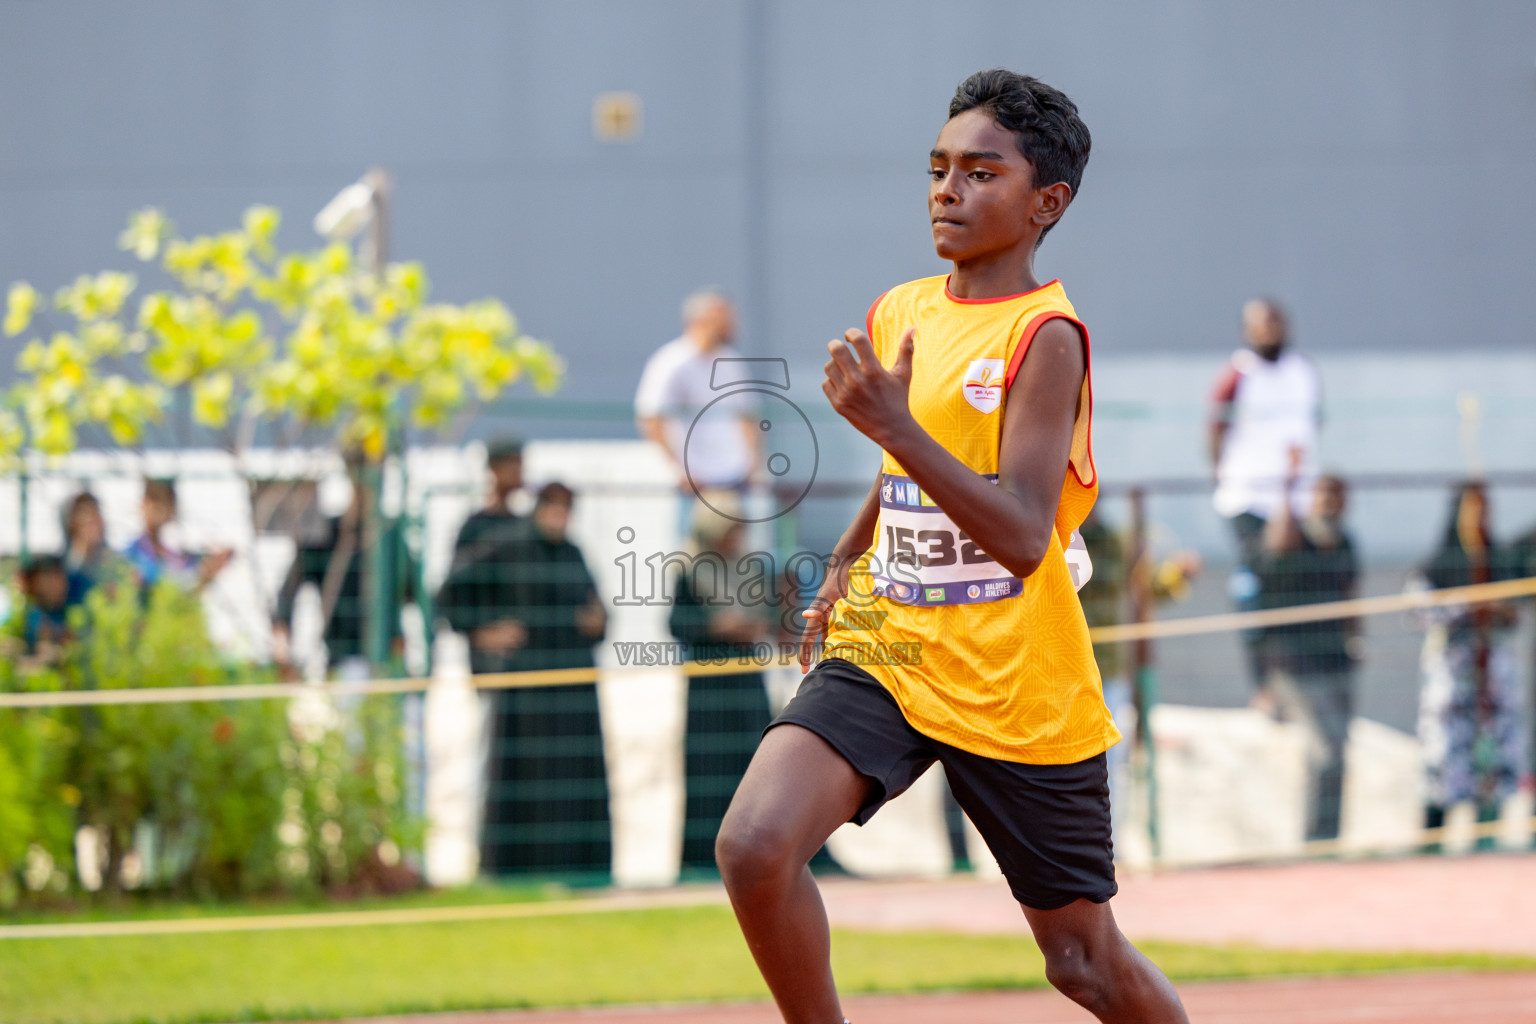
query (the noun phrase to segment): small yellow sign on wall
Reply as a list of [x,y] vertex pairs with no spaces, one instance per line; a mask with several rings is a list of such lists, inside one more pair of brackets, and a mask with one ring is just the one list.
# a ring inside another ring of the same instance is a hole
[[593,133],[598,140],[606,142],[629,142],[639,137],[643,127],[643,105],[640,97],[634,92],[621,91],[600,93],[594,100],[592,112]]

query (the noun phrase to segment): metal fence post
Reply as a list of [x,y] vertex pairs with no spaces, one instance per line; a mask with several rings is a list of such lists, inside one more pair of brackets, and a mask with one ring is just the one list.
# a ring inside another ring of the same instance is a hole
[[26,467],[24,455],[18,475],[18,508],[19,530],[19,555],[23,563],[29,554],[28,538],[29,526],[29,506],[28,501],[29,477]]
[[[1137,718],[1137,742],[1147,795],[1149,839],[1154,859],[1160,856],[1155,746],[1151,728],[1150,715],[1157,702],[1156,683],[1152,660],[1150,639],[1137,639],[1131,647],[1131,676],[1134,681],[1134,702]],[[1132,620],[1137,623],[1150,621],[1153,604],[1151,588],[1147,573],[1148,561],[1146,518],[1146,494],[1144,488],[1136,487],[1129,492],[1131,522],[1128,567]]]

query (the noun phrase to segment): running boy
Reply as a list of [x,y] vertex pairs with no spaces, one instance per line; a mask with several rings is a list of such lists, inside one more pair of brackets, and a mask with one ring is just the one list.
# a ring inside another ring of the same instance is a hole
[[995,854],[1042,950],[1051,984],[1104,1021],[1149,1024],[1188,1021],[1170,984],[1119,932],[1107,901],[1115,894],[1105,751],[1120,738],[1105,707],[1076,586],[1085,579],[1066,551],[1098,492],[1091,450],[1088,338],[1058,282],[1038,283],[1032,255],[1077,192],[1090,147],[1090,135],[1067,96],[1032,78],[994,68],[960,84],[930,157],[929,211],[935,248],[952,273],[896,286],[872,305],[865,326],[832,343],[823,388],[837,412],[884,449],[881,473],[839,544],[825,583],[808,611],[802,668],[823,636],[825,655],[766,734],[734,798],[717,839],[717,860],[746,939],[787,1024],[837,1024],[844,1020],[830,969],[828,920],[806,863],[839,824],[865,821],[938,760],[954,793]]

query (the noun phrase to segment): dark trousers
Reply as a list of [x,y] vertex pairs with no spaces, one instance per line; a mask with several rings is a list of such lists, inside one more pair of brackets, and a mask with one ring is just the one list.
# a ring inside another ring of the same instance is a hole
[[481,843],[483,872],[496,875],[533,874],[607,876],[611,873],[611,831],[608,788],[597,695],[594,683],[494,691],[486,810]]
[[[1260,582],[1255,570],[1262,549],[1266,520],[1252,513],[1243,513],[1230,519],[1231,528],[1238,547],[1238,563],[1233,575],[1230,589],[1237,611],[1252,611],[1260,608]],[[1257,689],[1264,684],[1266,668],[1263,651],[1264,629],[1245,629],[1240,634],[1252,686]]]
[[684,869],[715,870],[714,844],[723,816],[771,718],[763,674],[749,672],[718,676],[697,676],[689,679],[685,749],[686,798],[681,862]]
[[1308,737],[1307,765],[1306,840],[1337,839],[1340,831],[1345,765],[1345,751],[1353,706],[1353,679],[1350,671],[1299,672],[1271,669],[1268,685],[1275,699],[1276,714],[1281,720],[1298,722],[1306,729]]

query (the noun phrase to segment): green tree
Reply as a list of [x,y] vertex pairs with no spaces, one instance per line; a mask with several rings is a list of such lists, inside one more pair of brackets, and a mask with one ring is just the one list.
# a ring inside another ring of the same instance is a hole
[[[384,456],[391,433],[409,427],[441,432],[471,403],[490,400],[524,377],[542,392],[557,387],[564,367],[547,344],[523,336],[512,313],[497,299],[458,305],[429,302],[429,281],[419,262],[388,263],[377,275],[360,266],[346,245],[283,253],[274,244],[281,217],[273,207],[248,208],[238,231],[184,238],[156,208],[134,213],[118,244],[145,263],[158,263],[175,286],[142,296],[130,322],[129,301],[139,282],[132,275],[110,272],[83,277],[55,294],[54,307],[75,320],[72,329],[28,340],[17,363],[24,380],[0,418],[0,457],[29,445],[50,455],[72,451],[82,425],[102,425],[120,445],[138,443],[147,425],[161,418],[170,388],[187,390],[194,422],[223,433],[230,448],[239,449],[262,418],[305,430],[324,430],[342,447],[358,446],[375,462]],[[3,330],[9,338],[28,332],[41,301],[32,286],[20,281],[10,288]]]
[[[147,208],[131,216],[118,244],[145,264],[157,264],[171,284],[130,303],[139,283],[133,275],[111,272],[82,277],[53,297],[56,312],[73,320],[70,329],[28,339],[17,362],[23,380],[0,408],[0,462],[12,461],[28,447],[52,456],[72,451],[83,427],[102,427],[117,444],[140,444],[148,427],[162,420],[171,393],[185,393],[193,421],[218,433],[226,447],[237,454],[248,447],[259,423],[272,424],[280,440],[319,433],[343,449],[360,450],[370,463],[355,480],[364,490],[364,571],[369,581],[367,648],[376,664],[387,658],[386,544],[398,535],[382,526],[377,507],[378,465],[408,428],[442,433],[478,402],[490,401],[523,378],[546,393],[558,386],[564,366],[548,345],[522,334],[512,313],[496,298],[459,305],[429,302],[430,284],[419,262],[393,262],[372,273],[341,243],[307,251],[280,252],[275,243],[281,215],[273,207],[251,206],[238,230],[183,238],[160,210]],[[29,332],[42,301],[33,286],[20,281],[10,288],[2,331],[11,338]]]

